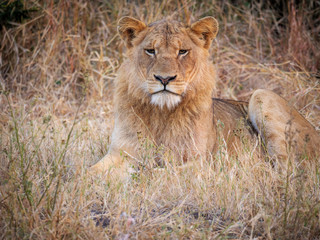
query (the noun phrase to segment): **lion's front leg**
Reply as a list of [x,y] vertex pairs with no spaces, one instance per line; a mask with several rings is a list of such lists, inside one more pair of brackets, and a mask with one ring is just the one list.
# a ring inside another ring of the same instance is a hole
[[134,170],[130,168],[130,162],[129,162],[131,158],[136,158],[135,150],[133,143],[135,143],[134,139],[129,139],[123,134],[127,132],[121,127],[117,123],[113,131],[111,141],[111,145],[107,155],[105,155],[102,159],[92,166],[90,167],[89,171],[92,175],[99,174],[107,175],[122,178],[127,176]]
[[99,161],[97,163],[90,167],[89,172],[93,175],[95,174],[108,175],[122,178],[130,174],[130,168],[129,163],[126,157],[121,155],[120,152],[116,151],[111,151],[113,152],[110,152],[106,155]]

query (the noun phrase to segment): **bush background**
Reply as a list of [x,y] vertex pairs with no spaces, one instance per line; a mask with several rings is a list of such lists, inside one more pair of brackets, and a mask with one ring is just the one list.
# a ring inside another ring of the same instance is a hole
[[150,166],[156,150],[150,143],[144,142],[143,170],[125,182],[97,178],[93,180],[86,176],[87,168],[107,153],[113,125],[113,84],[116,72],[125,55],[125,49],[116,31],[117,21],[123,16],[130,15],[148,23],[171,15],[187,24],[205,16],[215,16],[220,24],[220,32],[211,49],[212,61],[218,68],[217,97],[244,100],[248,100],[254,89],[263,88],[273,90],[287,99],[319,130],[320,124],[319,74],[320,64],[320,2],[312,1],[194,1],[180,0],[176,1],[54,0],[7,0],[0,3],[0,216],[0,238],[5,239],[65,239],[74,238],[89,239],[112,238],[120,239],[169,238],[197,238],[315,239],[320,237],[319,214],[320,183],[318,161],[310,161],[303,170],[288,158],[287,172],[278,173],[266,159],[254,160],[245,148],[236,156],[229,156],[222,142],[218,155],[209,160],[199,163],[198,168],[177,172],[175,166],[156,172]]

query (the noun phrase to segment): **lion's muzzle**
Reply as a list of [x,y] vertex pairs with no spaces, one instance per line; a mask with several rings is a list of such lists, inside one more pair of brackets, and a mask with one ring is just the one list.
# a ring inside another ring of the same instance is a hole
[[177,75],[173,76],[163,77],[159,75],[154,75],[154,78],[158,81],[160,81],[163,86],[166,87],[166,85],[170,84],[168,83],[176,79]]

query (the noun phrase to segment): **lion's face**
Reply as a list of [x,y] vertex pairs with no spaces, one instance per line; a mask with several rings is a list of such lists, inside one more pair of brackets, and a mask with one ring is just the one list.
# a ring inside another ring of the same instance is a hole
[[195,76],[200,69],[198,65],[201,58],[208,58],[207,50],[218,29],[216,20],[212,18],[206,18],[197,22],[190,27],[186,27],[178,22],[166,19],[146,26],[145,24],[133,18],[125,17],[120,20],[118,29],[120,34],[126,42],[130,52],[130,57],[135,63],[137,87],[142,88],[150,97],[151,103],[161,108],[166,107],[170,109],[178,105],[186,94],[188,94],[188,86],[192,83]]
[[141,72],[142,78],[141,80],[144,81],[145,90],[150,94],[152,104],[162,107],[172,108],[180,102],[187,88],[188,84],[192,79],[196,71],[196,55],[194,51],[196,46],[187,35],[186,29],[183,28],[176,23],[162,22],[164,23],[159,23],[149,29],[149,32],[139,46],[135,49],[134,53],[139,61],[137,66]]

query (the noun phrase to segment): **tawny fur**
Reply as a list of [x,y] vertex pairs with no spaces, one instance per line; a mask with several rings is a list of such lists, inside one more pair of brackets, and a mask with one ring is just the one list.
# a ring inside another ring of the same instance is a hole
[[319,157],[320,141],[320,137],[314,128],[298,111],[291,107],[287,101],[278,95],[271,91],[259,89],[255,91],[250,100],[249,105],[249,114],[250,120],[254,127],[261,135],[266,146],[269,156],[279,158],[286,159],[292,155],[299,158],[314,158]]
[[[128,164],[120,155],[121,150],[132,157],[138,157],[137,152],[140,146],[139,135],[149,139],[159,146],[164,146],[172,150],[175,158],[183,161],[214,154],[217,149],[219,134],[224,138],[229,150],[237,149],[243,137],[251,140],[255,138],[254,129],[262,135],[271,153],[282,157],[287,156],[284,138],[287,124],[293,114],[294,127],[300,130],[295,139],[308,135],[312,141],[319,143],[319,136],[310,124],[281,98],[271,92],[264,90],[258,90],[250,100],[248,116],[248,103],[228,100],[211,99],[214,93],[216,76],[214,67],[209,60],[208,50],[218,31],[218,23],[213,17],[207,17],[198,21],[190,26],[186,26],[179,22],[167,19],[156,22],[147,26],[138,20],[128,17],[124,17],[119,22],[118,32],[125,42],[128,49],[127,58],[119,69],[118,76],[116,80],[115,103],[115,125],[109,152],[104,158],[90,169],[95,172],[106,172],[113,167],[121,173],[126,171]],[[298,145],[303,145],[300,149],[313,156],[317,153],[312,144],[297,140]],[[161,79],[174,79],[165,85]],[[222,122],[224,127],[217,126],[217,122]],[[286,117],[281,117],[281,113],[285,113]],[[164,89],[168,92],[158,92]],[[270,102],[269,98],[275,99]]]

